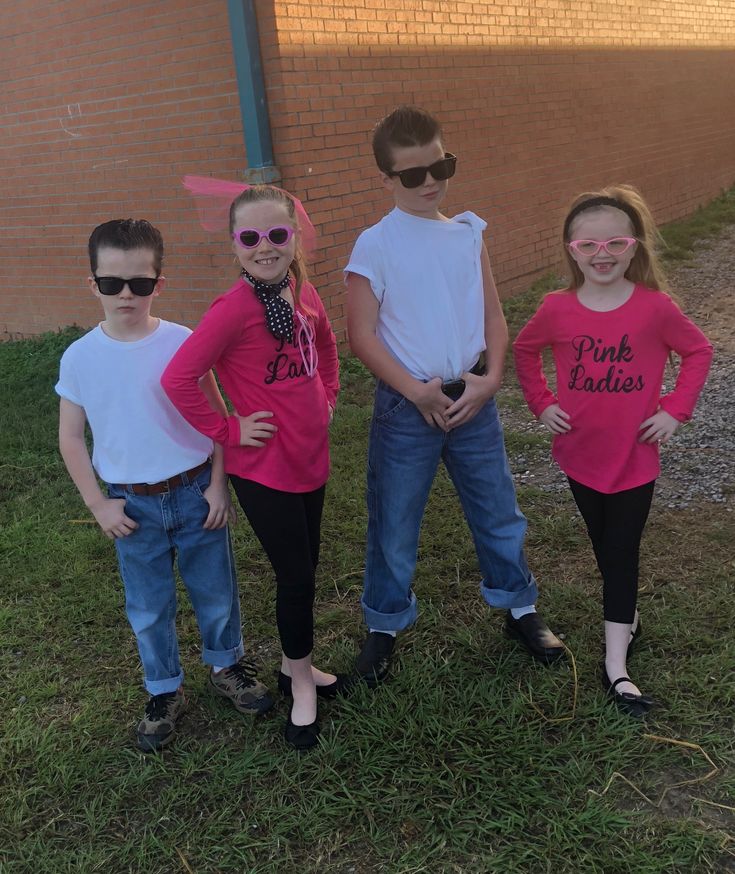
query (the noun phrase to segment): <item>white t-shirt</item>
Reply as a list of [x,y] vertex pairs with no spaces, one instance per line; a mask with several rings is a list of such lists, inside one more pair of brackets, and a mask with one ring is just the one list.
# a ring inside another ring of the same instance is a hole
[[485,347],[483,282],[481,264],[482,233],[487,224],[472,212],[464,212],[447,221],[419,218],[394,207],[390,213],[358,237],[345,271],[366,276],[379,303],[379,310],[376,334],[392,354],[415,379],[427,380],[439,376],[445,381],[457,378],[475,364]]
[[60,377],[55,389],[60,396],[84,409],[93,437],[93,465],[101,479],[109,483],[155,483],[195,467],[204,461],[213,451],[212,441],[191,427],[176,410],[160,386],[161,375],[173,355],[191,332],[187,327],[159,319],[159,325],[150,335],[138,341],[127,342],[111,339],[99,325],[67,348],[60,362]]

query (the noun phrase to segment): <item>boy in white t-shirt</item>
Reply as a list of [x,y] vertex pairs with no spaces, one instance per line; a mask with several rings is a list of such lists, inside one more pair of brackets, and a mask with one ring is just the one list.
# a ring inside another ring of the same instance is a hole
[[439,212],[457,158],[444,150],[439,123],[430,114],[413,107],[400,107],[376,125],[372,145],[383,186],[392,194],[396,208],[359,236],[345,270],[348,293],[348,333],[352,350],[378,378],[370,437],[367,478],[368,534],[362,605],[369,633],[357,662],[357,672],[372,686],[387,677],[396,634],[416,622],[416,599],[411,589],[421,521],[440,458],[444,462],[461,500],[483,575],[480,589],[488,605],[506,609],[505,631],[522,642],[539,661],[549,663],[564,655],[563,646],[534,609],[538,590],[523,553],[526,522],[517,505],[494,398],[500,385],[508,333],[481,233],[487,224],[469,211],[448,219]]
[[[90,288],[104,310],[105,320],[65,350],[55,391],[60,395],[59,445],[64,462],[83,499],[103,531],[115,544],[126,597],[126,612],[137,641],[149,700],[137,729],[137,746],[146,752],[159,750],[173,739],[177,719],[186,707],[176,634],[176,591],[173,567],[174,555],[191,600],[202,638],[202,661],[211,666],[209,681],[214,692],[229,699],[241,713],[263,713],[273,705],[266,688],[256,679],[254,666],[244,658],[237,584],[228,526],[232,510],[220,449],[189,425],[174,408],[159,385],[162,373],[174,353],[191,332],[188,328],[153,317],[150,312],[153,299],[161,293],[166,279],[162,276],[163,241],[160,232],[147,221],[128,219],[109,221],[95,228],[89,240]],[[201,382],[212,407],[227,414],[211,371]],[[89,423],[93,440],[92,460],[85,441],[85,422]],[[97,475],[106,483],[106,494],[99,486]]]

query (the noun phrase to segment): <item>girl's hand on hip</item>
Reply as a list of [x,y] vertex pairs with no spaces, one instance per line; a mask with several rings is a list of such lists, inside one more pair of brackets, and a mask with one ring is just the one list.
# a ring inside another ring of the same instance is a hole
[[257,411],[246,417],[238,416],[240,427],[240,446],[262,447],[265,445],[265,441],[271,439],[278,430],[277,426],[266,421],[260,421],[274,416],[273,412],[267,411]]
[[637,442],[646,443],[656,443],[654,442],[666,443],[675,432],[681,423],[675,418],[661,408],[652,416],[643,421],[639,428],[640,435]]
[[101,502],[89,507],[99,525],[106,536],[111,539],[126,537],[139,527],[138,523],[125,514],[126,499],[122,498],[105,498]]
[[560,408],[558,404],[552,404],[545,409],[538,417],[540,422],[553,434],[563,434],[571,430],[571,426],[569,423],[570,416]]
[[487,376],[481,376],[467,372],[461,376],[465,383],[465,388],[461,396],[453,402],[447,412],[449,430],[469,422],[491,398],[495,396],[500,386],[500,382]]
[[411,400],[429,425],[447,431],[448,425],[446,414],[447,409],[452,405],[452,401],[441,390],[442,381],[439,377],[435,378],[425,383],[420,383]]

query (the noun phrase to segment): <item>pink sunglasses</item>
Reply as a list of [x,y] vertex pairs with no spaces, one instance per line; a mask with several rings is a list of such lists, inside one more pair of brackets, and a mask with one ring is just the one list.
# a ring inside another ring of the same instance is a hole
[[281,247],[286,245],[294,234],[294,228],[287,226],[276,226],[264,231],[253,228],[238,228],[233,231],[232,238],[243,247],[249,249],[256,248],[260,243],[263,238],[267,238],[271,244],[277,247]]
[[610,256],[616,256],[621,255],[638,242],[635,238],[627,237],[616,237],[606,241],[586,240],[583,239],[570,241],[567,246],[578,254],[587,257],[591,257],[597,255],[603,248]]

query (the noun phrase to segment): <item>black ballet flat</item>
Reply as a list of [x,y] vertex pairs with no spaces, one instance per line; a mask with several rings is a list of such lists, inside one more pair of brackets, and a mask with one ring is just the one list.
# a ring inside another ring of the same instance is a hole
[[608,697],[618,708],[622,712],[635,718],[644,718],[653,707],[657,706],[657,701],[645,695],[638,695],[628,692],[618,692],[616,688],[621,682],[632,682],[628,676],[621,676],[611,683],[603,662],[602,669],[602,685]]
[[[341,674],[336,674],[336,678],[334,682],[325,686],[316,685],[316,696],[326,699],[334,699],[340,696],[344,696],[348,694],[354,683],[349,675]],[[287,697],[292,697],[292,679],[279,670],[277,683],[280,693]]]
[[285,741],[292,747],[298,751],[304,751],[313,748],[318,745],[319,741],[320,729],[318,717],[311,724],[305,725],[295,725],[291,720],[291,709],[285,725],[284,733]]

